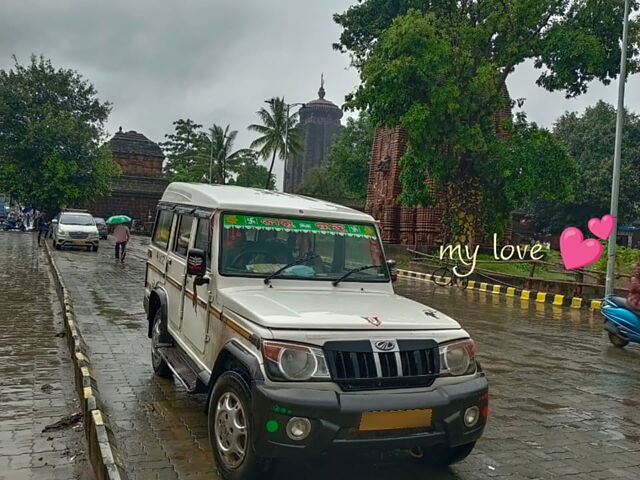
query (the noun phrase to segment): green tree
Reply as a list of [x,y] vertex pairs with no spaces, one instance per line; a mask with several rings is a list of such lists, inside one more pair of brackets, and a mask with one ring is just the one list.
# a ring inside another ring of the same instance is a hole
[[[262,188],[266,185],[269,172],[267,168],[262,165],[258,164],[256,153],[247,149],[239,156],[238,161],[235,167],[236,176],[227,183],[246,187]],[[275,179],[272,174],[268,185],[268,189],[275,189]]]
[[[529,209],[538,230],[547,233],[557,233],[570,225],[586,225],[589,219],[596,216],[600,217],[610,212],[611,175],[613,168],[613,149],[616,126],[616,108],[602,101],[595,105],[586,109],[582,115],[567,112],[555,123],[554,134],[562,143],[577,163],[578,173],[575,199],[571,201],[551,202],[540,200],[533,201]],[[619,221],[624,222],[637,221],[640,217],[640,175],[640,117],[625,111],[621,164],[619,210]]]
[[110,181],[119,171],[117,164],[113,161],[110,150],[103,142],[105,137],[104,124],[110,111],[110,103],[99,101],[95,88],[74,70],[56,69],[48,59],[32,56],[28,65],[21,65],[14,56],[14,67],[8,70],[0,70],[0,191],[8,192],[18,201],[53,210],[61,207],[85,204],[97,196],[108,194]]
[[371,151],[375,129],[367,115],[363,114],[357,119],[349,118],[345,127],[337,136],[328,154],[326,167],[312,170],[305,177],[297,192],[316,197],[339,200],[350,199],[363,204],[366,199]]
[[[368,111],[376,125],[403,126],[409,135],[408,150],[401,161],[403,190],[400,200],[408,204],[429,204],[433,201],[423,180],[428,174],[445,193],[449,210],[446,220],[452,236],[462,241],[470,241],[478,227],[498,230],[508,219],[510,210],[534,194],[552,200],[569,196],[573,164],[549,133],[525,122],[522,118],[513,124],[509,111],[512,103],[506,90],[506,80],[518,64],[530,58],[542,72],[536,83],[549,90],[564,90],[568,98],[583,93],[593,78],[607,83],[618,74],[623,2],[616,0],[464,0],[456,3],[446,0],[365,0],[333,18],[345,29],[336,48],[351,54],[353,63],[360,71],[361,85],[348,99],[349,107]],[[528,173],[537,171],[534,167],[500,170],[500,166],[518,164],[514,151],[526,152],[530,148],[552,153],[555,163],[538,178],[527,178]],[[638,21],[631,21],[630,72],[637,71]],[[495,199],[510,200],[514,184],[522,188],[515,202],[496,203]]]
[[209,130],[208,142],[213,166],[215,170],[212,174],[212,178],[216,179],[216,183],[226,184],[231,173],[237,173],[241,163],[247,156],[251,156],[251,151],[247,149],[233,151],[233,146],[238,133],[237,130],[230,130],[229,124],[223,129],[222,127],[214,124]]
[[202,125],[196,123],[190,119],[179,119],[174,122],[174,133],[165,135],[166,141],[160,144],[165,152],[167,160],[165,167],[165,174],[170,181],[195,182],[204,181],[208,177],[209,153],[207,149],[211,144],[206,134],[202,129]]
[[[262,124],[252,124],[247,128],[262,135],[251,143],[251,149],[258,149],[258,153],[265,161],[271,156],[271,162],[267,177],[270,181],[276,156],[283,160],[290,156],[300,155],[303,150],[302,136],[300,130],[296,129],[297,113],[288,113],[287,106],[283,98],[276,97],[266,101],[270,109],[261,108],[257,113]],[[264,188],[270,188],[267,184]],[[287,151],[285,153],[285,142]]]

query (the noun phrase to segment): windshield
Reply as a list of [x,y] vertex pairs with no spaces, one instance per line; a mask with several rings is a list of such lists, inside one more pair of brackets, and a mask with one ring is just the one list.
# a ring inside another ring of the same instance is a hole
[[63,214],[60,219],[60,224],[67,225],[73,225],[88,226],[95,225],[94,221],[92,216],[88,215],[76,214]]
[[324,280],[336,280],[351,270],[370,265],[380,265],[380,267],[363,270],[350,275],[344,282],[388,282],[389,278],[377,232],[372,224],[350,224],[321,221],[314,219],[291,219],[232,214],[224,214],[223,224],[220,273],[224,275],[239,276],[266,277],[290,263],[303,260],[281,272],[276,278]]

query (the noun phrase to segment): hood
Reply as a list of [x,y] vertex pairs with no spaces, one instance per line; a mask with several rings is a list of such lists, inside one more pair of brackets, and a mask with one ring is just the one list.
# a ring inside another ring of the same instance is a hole
[[423,330],[460,329],[458,322],[436,310],[396,294],[383,292],[320,290],[280,290],[269,288],[248,290],[235,288],[227,288],[219,291],[224,306],[251,321],[268,328],[318,330]]
[[62,224],[58,224],[58,230],[66,232],[89,232],[87,233],[97,232],[98,229],[96,225],[82,225]]

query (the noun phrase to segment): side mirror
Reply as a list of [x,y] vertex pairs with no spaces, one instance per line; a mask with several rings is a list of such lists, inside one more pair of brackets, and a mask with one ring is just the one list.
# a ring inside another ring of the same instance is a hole
[[396,265],[396,261],[394,260],[387,260],[387,265],[392,282],[393,282],[397,281],[398,275],[397,267]]
[[56,219],[52,219],[51,221],[52,225],[56,225],[58,222],[58,220]]
[[206,261],[206,253],[201,249],[197,249],[193,248],[188,250],[187,261],[187,275],[192,275],[200,277],[204,277],[206,273],[207,268]]

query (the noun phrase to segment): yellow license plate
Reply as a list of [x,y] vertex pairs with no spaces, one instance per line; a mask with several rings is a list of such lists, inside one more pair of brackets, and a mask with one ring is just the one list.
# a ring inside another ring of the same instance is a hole
[[85,241],[81,240],[73,240],[73,245],[85,245],[86,243]]
[[388,430],[427,427],[431,426],[432,416],[432,409],[414,409],[412,410],[380,411],[375,411],[363,412],[360,421],[359,430],[363,431]]

